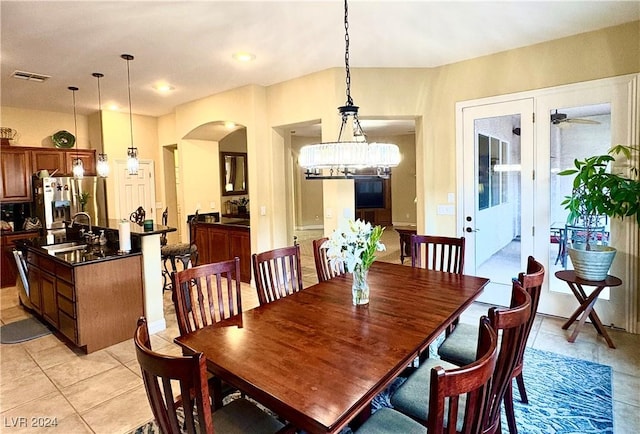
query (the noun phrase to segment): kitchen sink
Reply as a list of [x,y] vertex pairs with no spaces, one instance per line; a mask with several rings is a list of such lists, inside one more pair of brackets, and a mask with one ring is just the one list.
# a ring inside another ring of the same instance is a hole
[[54,255],[57,253],[67,252],[77,250],[81,250],[86,248],[87,246],[86,244],[78,242],[64,242],[66,243],[52,244],[54,245],[41,246],[51,254]]

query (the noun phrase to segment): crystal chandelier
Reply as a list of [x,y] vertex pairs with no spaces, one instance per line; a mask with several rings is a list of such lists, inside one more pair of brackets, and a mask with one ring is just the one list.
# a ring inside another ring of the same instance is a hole
[[[398,165],[401,159],[399,149],[397,145],[386,143],[368,143],[358,117],[359,106],[355,106],[350,93],[350,85],[351,79],[349,65],[348,5],[344,0],[345,51],[346,91],[346,104],[338,108],[342,120],[337,141],[302,146],[298,160],[299,165],[305,169],[306,179],[343,179],[348,178],[375,177],[388,178],[390,174],[390,168]],[[357,174],[357,169],[369,169],[366,174]],[[322,172],[325,168],[329,171],[328,175]]]
[[126,60],[127,66],[128,95],[129,110],[130,126],[130,138],[131,136],[130,146],[127,151],[127,168],[129,175],[137,175],[139,165],[138,152],[137,148],[133,146],[133,126],[132,119],[131,96],[130,73],[129,65],[129,61],[134,59],[134,56],[129,54],[122,54],[121,57],[122,59]]
[[73,177],[76,179],[82,179],[84,174],[84,170],[83,163],[79,156],[77,152],[78,148],[77,122],[76,109],[76,104],[75,93],[78,89],[77,87],[71,86],[67,88],[72,91],[73,104],[74,122],[75,145],[76,153],[76,157],[77,158],[73,159],[72,168]]
[[99,177],[104,178],[108,177],[109,171],[109,167],[107,155],[104,152],[103,133],[102,118],[101,101],[101,97],[100,78],[104,77],[104,74],[95,72],[97,73],[92,73],[92,77],[96,77],[97,81],[98,95],[99,112],[100,132],[100,137],[101,151],[98,155],[97,160],[97,165],[96,169]]

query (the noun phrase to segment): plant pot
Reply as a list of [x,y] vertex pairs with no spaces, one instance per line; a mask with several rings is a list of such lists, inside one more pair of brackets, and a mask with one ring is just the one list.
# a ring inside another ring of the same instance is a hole
[[576,276],[584,280],[599,281],[606,279],[611,265],[616,253],[616,249],[609,246],[599,245],[591,246],[591,250],[586,250],[585,244],[577,244],[569,248],[568,253],[574,268]]

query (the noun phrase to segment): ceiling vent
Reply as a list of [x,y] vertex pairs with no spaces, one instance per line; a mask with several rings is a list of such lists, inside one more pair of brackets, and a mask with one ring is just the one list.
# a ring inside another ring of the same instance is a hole
[[12,75],[13,78],[37,82],[43,82],[50,78],[50,76],[34,73],[16,70]]

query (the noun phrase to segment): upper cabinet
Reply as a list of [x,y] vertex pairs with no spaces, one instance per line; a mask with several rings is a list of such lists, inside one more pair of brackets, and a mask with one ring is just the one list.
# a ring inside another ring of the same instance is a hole
[[65,166],[65,154],[59,150],[55,149],[40,149],[31,151],[31,173],[34,174],[42,170],[46,170],[51,174],[57,169],[60,173]]
[[85,176],[96,176],[96,155],[95,150],[62,150],[47,148],[13,147],[4,144],[0,153],[0,202],[9,203],[30,202],[32,198],[31,185],[31,176],[42,170],[46,170],[51,174],[58,176],[72,176],[73,159],[80,158],[83,162]]
[[73,159],[80,158],[83,162],[84,170],[84,174],[88,176],[96,175],[96,163],[95,150],[61,150],[46,148],[31,148],[31,164],[32,174],[42,170],[48,170],[50,174],[56,172],[57,177],[65,175],[72,176]]
[[96,159],[95,150],[65,150],[65,174],[69,175],[73,175],[73,161],[77,158],[81,159],[83,163],[84,171],[84,175],[89,176],[94,176],[97,174],[96,167]]
[[13,149],[4,145],[0,153],[0,165],[1,169],[0,182],[0,202],[6,203],[15,202],[28,202],[32,199],[30,182],[31,178],[30,161],[30,153],[18,148]]
[[247,153],[231,152],[220,152],[220,166],[222,193],[223,196],[241,195],[248,193],[247,164]]

